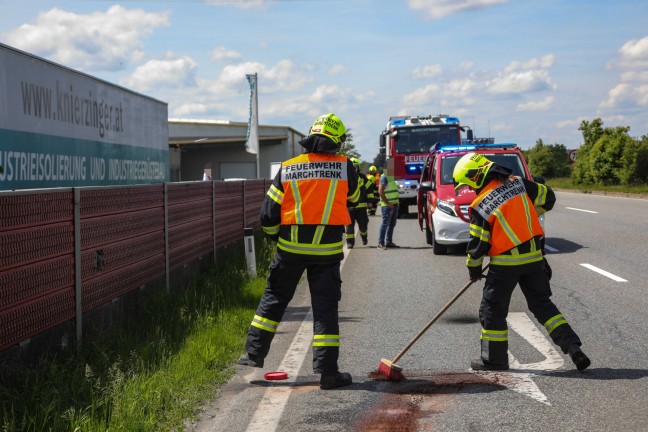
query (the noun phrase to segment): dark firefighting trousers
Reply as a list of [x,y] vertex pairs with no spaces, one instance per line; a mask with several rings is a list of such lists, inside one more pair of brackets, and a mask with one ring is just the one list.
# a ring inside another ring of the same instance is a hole
[[306,271],[310,290],[314,327],[313,350],[313,371],[318,374],[338,371],[339,343],[338,304],[341,298],[340,262],[317,264],[288,261],[277,255],[270,267],[266,288],[247,336],[245,348],[246,352],[264,359],[268,354],[273,337],[286,309],[294,294],[302,274]]
[[367,208],[358,208],[348,207],[349,214],[351,219],[351,223],[345,227],[345,238],[348,246],[355,246],[355,225],[357,221],[360,236],[364,244],[367,244],[368,232],[368,227],[369,219],[367,213]]
[[491,265],[487,274],[479,313],[482,327],[481,342],[481,358],[486,362],[496,364],[508,364],[508,329],[506,319],[512,294],[514,289],[518,283],[526,299],[528,307],[539,323],[544,326],[552,340],[565,354],[572,344],[581,345],[581,341],[556,306],[549,298],[552,294],[548,277],[544,269],[544,261],[516,266],[509,266]]
[[368,216],[369,215],[375,215],[378,204],[380,200],[378,198],[374,198],[372,199],[367,199],[369,200],[367,201],[372,203],[372,207],[367,209]]

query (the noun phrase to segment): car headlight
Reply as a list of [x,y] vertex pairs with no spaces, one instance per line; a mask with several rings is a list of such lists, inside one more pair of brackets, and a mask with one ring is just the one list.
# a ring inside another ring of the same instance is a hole
[[451,216],[457,217],[457,215],[455,211],[455,206],[447,201],[439,200],[437,202],[437,208],[441,211]]

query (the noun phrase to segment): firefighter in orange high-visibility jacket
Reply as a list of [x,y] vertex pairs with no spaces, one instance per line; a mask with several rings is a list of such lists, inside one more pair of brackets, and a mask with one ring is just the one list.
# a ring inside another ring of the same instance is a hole
[[356,169],[347,157],[336,154],[347,137],[344,123],[335,115],[331,113],[319,116],[312,126],[308,137],[300,142],[306,152],[283,163],[265,197],[261,210],[261,222],[264,233],[277,243],[277,252],[269,270],[266,287],[251,324],[245,346],[246,352],[239,359],[239,364],[261,368],[286,309],[305,270],[310,290],[314,326],[313,349],[313,368],[315,373],[321,374],[320,387],[324,390],[352,384],[351,374],[338,371],[340,340],[338,316],[338,303],[341,298],[340,262],[343,258],[343,230],[350,222],[346,201],[353,203],[359,199],[360,191]]
[[489,256],[490,263],[486,278],[479,312],[481,325],[481,357],[471,362],[472,370],[505,370],[509,369],[508,356],[508,329],[506,320],[510,301],[514,288],[519,284],[530,311],[545,329],[555,344],[572,359],[578,370],[585,370],[591,362],[581,349],[581,341],[564,316],[550,299],[551,293],[548,264],[543,255],[544,232],[537,216],[552,209],[555,202],[555,194],[548,186],[512,175],[510,169],[494,163],[481,154],[469,153],[460,158],[453,171],[456,193],[460,194],[462,189],[466,187],[475,191],[477,196],[470,206],[470,239],[467,249],[467,264],[471,281],[475,282],[482,278],[482,263],[485,256]]

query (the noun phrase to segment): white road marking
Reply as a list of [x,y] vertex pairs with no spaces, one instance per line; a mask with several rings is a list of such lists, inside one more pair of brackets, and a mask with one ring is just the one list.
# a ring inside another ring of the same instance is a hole
[[471,371],[475,373],[485,374],[494,377],[500,385],[505,386],[514,391],[527,396],[541,403],[552,406],[548,399],[533,380],[533,376],[546,371],[559,369],[564,363],[562,356],[555,349],[552,344],[533,323],[525,312],[509,313],[507,320],[509,328],[517,333],[525,339],[545,357],[544,361],[527,364],[520,364],[510,351],[508,352],[510,368],[514,370],[510,372],[479,372]]
[[549,251],[553,253],[558,252],[559,250],[554,248],[550,246],[545,244],[544,248]]
[[626,282],[628,281],[624,279],[611,273],[594,266],[590,264],[585,263],[581,263],[580,265],[591,270],[596,272],[613,280],[617,282]]
[[583,209],[568,207],[564,207],[567,209],[578,211],[589,213],[598,214],[598,212],[596,211],[587,210]]
[[534,370],[541,371],[556,370],[563,366],[564,360],[560,353],[554,347],[552,342],[548,340],[545,336],[531,320],[527,314],[523,312],[512,312],[507,318],[508,326],[526,340],[540,352],[546,358],[543,361],[529,364],[519,364],[516,359],[511,365],[514,369]]
[[[291,392],[291,386],[273,386],[268,388],[258,406],[253,417],[248,426],[247,432],[268,432],[276,430],[281,417]],[[288,350],[278,369],[280,371],[284,371],[288,373],[288,379],[280,382],[285,383],[290,383],[295,381],[304,360],[313,336],[312,329],[312,310],[311,308],[302,322]]]
[[[290,385],[274,386],[268,388],[264,394],[246,431],[249,432],[272,432],[276,431],[292,389]],[[280,382],[287,383],[295,382],[311,343],[313,336],[313,322],[312,308],[310,308],[299,328],[278,369],[288,373],[288,379]],[[345,255],[340,264],[341,271],[350,251],[347,249]]]

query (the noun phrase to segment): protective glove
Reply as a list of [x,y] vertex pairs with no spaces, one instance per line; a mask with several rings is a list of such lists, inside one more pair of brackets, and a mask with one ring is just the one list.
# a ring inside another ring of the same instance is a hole
[[543,257],[544,269],[548,277],[548,280],[551,280],[552,276],[552,270],[546,258]]
[[469,276],[472,283],[476,282],[482,279],[482,268],[481,266],[479,267],[469,267]]

